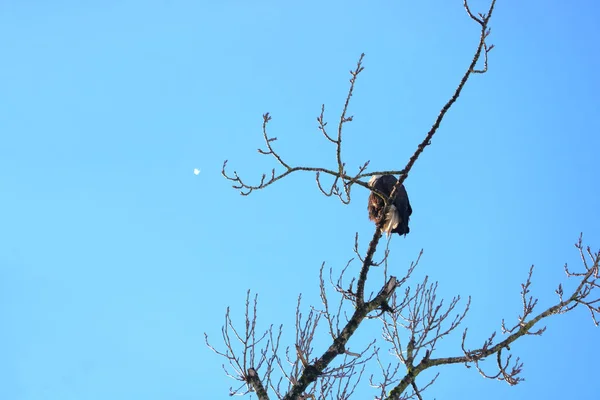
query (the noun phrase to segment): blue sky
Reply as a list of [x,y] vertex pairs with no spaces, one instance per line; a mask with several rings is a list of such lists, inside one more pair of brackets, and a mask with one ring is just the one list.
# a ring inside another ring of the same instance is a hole
[[[225,399],[233,382],[221,372],[222,360],[204,347],[204,331],[217,345],[227,305],[241,324],[246,289],[259,293],[259,324],[283,323],[287,339],[292,339],[296,295],[303,293],[304,305],[318,305],[318,269],[322,262],[338,270],[351,258],[354,234],[359,231],[363,250],[374,229],[366,215],[366,192],[357,187],[349,207],[319,194],[312,175],[297,174],[248,197],[241,197],[220,174],[223,160],[249,180],[274,167],[274,160],[259,155],[261,114],[270,111],[277,148],[291,164],[334,166],[334,148],[321,137],[315,120],[324,102],[331,126],[339,116],[348,84],[349,72],[362,52],[367,54],[350,109],[356,120],[346,126],[344,155],[350,167],[371,159],[372,169],[401,169],[454,89],[472,56],[478,37],[477,27],[467,18],[460,1],[292,2],[122,1],[83,2],[0,1],[0,33],[2,48],[0,104],[0,298],[0,398],[13,400],[122,399]],[[473,77],[405,183],[414,209],[409,236],[392,240],[392,268],[400,275],[423,247],[425,252],[415,277],[438,280],[440,296],[472,296],[473,302],[466,320],[474,348],[499,326],[502,317],[512,322],[520,312],[519,289],[531,263],[536,265],[532,290],[544,308],[555,303],[554,288],[564,280],[563,263],[579,266],[574,244],[580,232],[593,248],[600,246],[598,171],[599,59],[596,51],[600,8],[596,2],[535,1],[516,3],[499,0],[492,25],[490,73]],[[596,398],[599,333],[583,309],[570,314],[547,320],[548,331],[541,337],[526,337],[511,348],[525,363],[524,382],[515,387],[487,380],[461,366],[445,367],[427,399]],[[445,339],[437,356],[459,355],[459,334]],[[361,328],[363,337],[379,337],[378,322],[370,321]],[[374,395],[365,382],[359,393],[361,399]],[[472,8],[482,10],[488,2],[476,1]]]

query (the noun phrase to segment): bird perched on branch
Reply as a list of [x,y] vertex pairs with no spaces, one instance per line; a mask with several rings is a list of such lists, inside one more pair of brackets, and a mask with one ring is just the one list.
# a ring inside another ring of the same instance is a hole
[[[385,205],[385,200],[377,193],[372,191],[369,197],[368,209],[369,215],[369,219],[373,221],[377,224],[384,218],[383,230],[388,236],[395,232],[401,235],[405,235],[410,232],[408,224],[412,210],[404,184],[399,186],[396,197],[390,206],[385,216],[382,215]],[[397,181],[396,177],[392,175],[373,175],[367,185],[388,197]]]

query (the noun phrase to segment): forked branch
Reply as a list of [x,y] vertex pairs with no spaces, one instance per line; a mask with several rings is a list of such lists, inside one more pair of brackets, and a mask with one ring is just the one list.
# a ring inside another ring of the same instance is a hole
[[[510,334],[503,340],[495,343],[495,332],[490,336],[480,348],[473,350],[467,349],[465,344],[468,330],[464,330],[462,342],[463,356],[439,358],[431,358],[429,353],[405,375],[390,393],[387,399],[398,399],[412,383],[420,373],[427,369],[438,366],[451,364],[462,363],[468,366],[475,366],[482,376],[487,378],[503,380],[512,385],[519,383],[522,379],[519,375],[522,371],[523,365],[518,358],[512,363],[512,354],[503,359],[503,349],[510,351],[510,345],[521,337],[528,335],[539,335],[543,333],[545,328],[532,331],[541,320],[550,316],[565,313],[581,305],[589,311],[594,323],[598,321],[600,297],[598,290],[600,286],[599,281],[600,251],[593,253],[589,247],[584,248],[581,235],[575,246],[579,250],[582,260],[583,270],[579,272],[572,272],[566,267],[567,277],[580,279],[574,291],[566,299],[561,285],[557,291],[559,302],[535,316],[532,314],[538,301],[528,296],[532,274],[531,268],[526,281],[522,286],[521,294],[524,310],[523,315],[519,316],[517,326],[507,330],[502,320],[502,332]],[[491,374],[484,372],[479,363],[491,355],[496,355],[497,373]]]
[[[231,175],[226,172],[226,160],[223,166],[222,173],[242,195],[249,195],[252,191],[262,189],[296,171],[304,171],[315,172],[319,189],[327,196],[337,195],[344,204],[350,202],[351,186],[355,184],[368,188],[367,184],[359,179],[378,174],[392,174],[400,176],[388,199],[383,215],[387,213],[389,206],[394,200],[399,188],[403,183],[419,157],[432,140],[446,114],[457,100],[472,73],[484,73],[487,69],[487,54],[494,46],[487,46],[486,39],[489,34],[488,24],[496,2],[493,0],[487,13],[476,18],[471,12],[465,0],[464,6],[469,16],[481,26],[480,40],[471,62],[453,94],[440,111],[434,123],[411,157],[403,170],[370,172],[366,173],[368,161],[363,164],[355,175],[348,175],[342,157],[342,141],[343,126],[352,120],[352,116],[347,116],[348,109],[358,75],[363,71],[362,63],[364,54],[359,58],[356,68],[351,71],[350,85],[338,125],[337,134],[335,138],[327,132],[327,123],[324,117],[325,107],[321,107],[321,113],[317,119],[321,131],[327,140],[336,146],[336,169],[314,167],[291,166],[273,147],[276,137],[270,137],[267,132],[267,126],[271,118],[268,113],[263,116],[263,137],[266,149],[259,149],[260,154],[273,156],[284,170],[278,174],[272,169],[269,179],[264,173],[258,185],[247,184],[235,171]],[[336,357],[347,354],[346,344],[359,326],[370,313],[376,310],[386,310],[390,308],[388,302],[404,279],[399,281],[395,276],[391,276],[372,300],[366,300],[364,291],[369,269],[374,263],[374,255],[381,237],[384,218],[377,226],[365,256],[361,257],[362,265],[356,284],[356,291],[351,287],[347,290],[341,287],[340,292],[353,301],[355,310],[343,328],[339,329],[337,325],[338,321],[328,320],[333,341],[327,350],[313,362],[309,361],[301,347],[298,347],[298,357],[303,359],[303,370],[298,379],[294,378],[292,386],[283,399],[294,400],[304,397],[307,387],[324,374],[329,365]],[[433,319],[426,321],[424,329],[436,332],[440,335],[440,322],[449,314],[440,312],[440,305],[435,307]],[[412,385],[415,395],[420,397],[420,392],[413,377],[413,372],[424,365],[422,360],[419,365],[410,366],[408,384]],[[324,188],[320,180],[320,174],[326,174],[333,177],[333,182],[328,190]],[[484,53],[484,68],[478,71],[475,67]],[[249,375],[244,369],[240,374],[247,380]],[[460,322],[461,318],[450,325],[452,330]],[[455,306],[457,299],[450,304],[450,310]],[[425,307],[433,307],[431,302]],[[429,354],[425,358],[429,363]]]
[[[263,189],[290,174],[297,171],[315,172],[318,189],[326,196],[337,196],[343,203],[348,204],[350,200],[352,185],[357,184],[361,186],[368,187],[365,182],[359,180],[370,175],[389,173],[398,174],[402,171],[385,171],[365,173],[369,160],[362,164],[354,175],[349,175],[342,157],[343,128],[345,124],[352,121],[353,117],[347,115],[350,102],[358,76],[364,69],[363,64],[364,52],[358,60],[356,68],[350,71],[351,76],[350,84],[337,128],[337,136],[333,137],[327,133],[327,123],[325,119],[325,105],[321,105],[321,114],[317,117],[318,127],[328,141],[335,145],[336,157],[336,169],[330,168],[298,166],[292,166],[284,160],[282,156],[273,148],[273,143],[278,139],[267,134],[267,126],[271,118],[269,112],[263,115],[262,131],[266,149],[257,149],[260,154],[273,156],[283,168],[283,172],[276,173],[275,168],[271,170],[270,176],[263,174],[258,184],[250,184],[243,180],[235,170],[232,174],[226,172],[227,160],[223,163],[222,173],[225,178],[233,182],[233,188],[239,190],[242,195],[249,195],[252,191]],[[321,182],[321,174],[331,175],[334,179],[327,190]]]
[[[270,383],[274,365],[277,358],[278,349],[282,331],[282,325],[276,332],[271,326],[261,334],[257,333],[257,295],[251,302],[249,290],[246,297],[245,314],[245,325],[243,331],[236,328],[231,320],[229,308],[226,309],[225,322],[222,328],[222,337],[225,346],[225,350],[219,350],[210,344],[206,332],[205,337],[206,345],[213,351],[227,360],[229,365],[223,367],[226,375],[242,383],[238,388],[230,388],[230,395],[242,395],[252,392],[256,392],[260,400],[269,400],[265,389]],[[261,369],[263,373],[263,380],[258,376]],[[241,355],[237,348],[242,347]]]
[[[493,12],[496,0],[492,0],[491,4],[486,14],[481,14],[481,19],[473,16],[466,0],[464,0],[464,5],[468,15],[480,25],[480,35],[479,42],[471,62],[459,83],[453,94],[440,111],[434,123],[405,166],[387,200],[386,206],[382,212],[382,215],[386,215],[390,206],[394,201],[401,186],[407,178],[409,173],[424,150],[430,144],[433,137],[438,130],[445,116],[452,106],[457,100],[472,73],[476,72],[476,67],[482,54],[485,53],[485,68],[487,71],[487,54],[493,46],[487,47],[486,40],[489,34],[489,29],[488,25]],[[377,245],[382,234],[382,228],[385,221],[382,219],[378,225],[365,257],[365,261],[358,280],[357,287],[357,292],[359,300],[364,296],[364,287]]]

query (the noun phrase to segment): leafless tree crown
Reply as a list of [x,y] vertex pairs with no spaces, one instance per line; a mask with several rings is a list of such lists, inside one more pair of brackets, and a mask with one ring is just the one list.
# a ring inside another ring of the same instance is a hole
[[[348,277],[352,259],[334,279],[333,269],[321,266],[319,274],[321,305],[303,313],[300,295],[296,307],[295,345],[281,347],[282,326],[271,326],[264,331],[257,332],[257,297],[248,292],[245,307],[245,324],[240,328],[233,323],[228,307],[222,329],[222,346],[214,346],[205,336],[207,346],[226,360],[223,369],[238,385],[229,389],[231,395],[256,394],[260,400],[273,398],[289,400],[306,399],[349,399],[359,383],[367,381],[375,391],[374,399],[422,399],[422,392],[433,384],[439,374],[429,381],[418,381],[419,374],[428,369],[450,364],[463,364],[469,368],[474,367],[483,377],[505,381],[512,386],[520,382],[523,364],[510,353],[510,344],[527,335],[541,335],[546,329],[538,327],[541,320],[552,315],[566,313],[578,307],[587,309],[597,326],[600,300],[597,294],[599,273],[600,254],[583,245],[581,236],[575,245],[582,259],[579,271],[572,271],[565,265],[566,276],[579,282],[573,292],[565,293],[561,284],[556,291],[557,303],[539,313],[536,307],[539,301],[530,294],[533,266],[521,288],[522,313],[514,323],[501,322],[501,339],[494,333],[474,347],[467,343],[467,328],[463,330],[460,353],[456,356],[435,358],[434,353],[438,342],[458,328],[468,312],[471,298],[462,303],[459,295],[447,302],[437,297],[438,284],[426,277],[422,282],[410,285],[412,273],[419,263],[422,250],[402,277],[388,275],[388,246],[381,260],[375,261],[374,257],[382,235],[383,220],[377,225],[365,255],[359,251],[357,233],[353,250],[361,265],[357,276]],[[488,55],[494,46],[486,43],[490,32],[489,24],[496,2],[492,0],[486,13],[473,14],[468,3],[464,0],[464,7],[468,15],[480,28],[479,41],[473,57],[453,94],[440,111],[432,126],[402,170],[368,171],[369,161],[364,162],[355,172],[348,172],[342,158],[343,126],[352,121],[348,108],[359,75],[363,70],[364,53],[360,56],[355,68],[351,72],[350,85],[336,129],[331,132],[325,119],[325,105],[317,119],[319,130],[336,149],[335,168],[292,166],[273,147],[277,138],[269,136],[267,129],[271,116],[267,113],[263,115],[262,130],[265,146],[259,153],[274,158],[279,166],[279,172],[274,168],[253,185],[234,172],[227,172],[227,160],[223,165],[222,173],[243,196],[262,189],[297,171],[314,172],[319,190],[326,196],[337,196],[345,205],[351,201],[351,189],[355,184],[371,190],[363,179],[374,175],[391,174],[400,176],[389,197],[377,192],[386,202],[385,212],[421,154],[430,143],[446,114],[457,100],[464,86],[472,75],[485,73],[488,68]],[[382,331],[382,344],[374,340],[357,352],[347,346],[348,341],[367,318],[380,320]],[[365,285],[372,266],[380,266],[384,284],[377,293],[365,293]],[[313,344],[319,328],[328,333],[331,345],[321,354],[314,354]],[[496,358],[495,370],[484,370],[481,362],[491,356]],[[367,374],[366,365],[378,366],[379,374]],[[326,185],[322,182],[322,175],[329,175],[333,181]]]

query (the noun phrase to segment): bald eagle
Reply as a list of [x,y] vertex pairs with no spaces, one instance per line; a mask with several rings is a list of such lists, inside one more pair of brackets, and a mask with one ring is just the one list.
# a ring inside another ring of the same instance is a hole
[[[401,185],[398,190],[397,196],[385,216],[385,220],[383,230],[388,236],[395,232],[401,235],[405,235],[410,232],[408,224],[412,210],[405,187]],[[392,175],[373,175],[368,183],[369,187],[373,188],[387,196],[389,196],[398,179]],[[385,204],[384,200],[380,196],[373,192],[370,193],[368,207],[369,219],[375,222],[376,224],[380,222]]]

